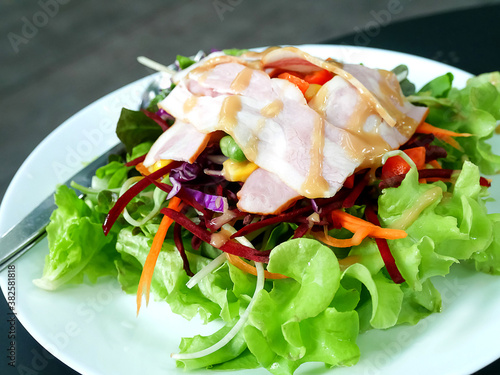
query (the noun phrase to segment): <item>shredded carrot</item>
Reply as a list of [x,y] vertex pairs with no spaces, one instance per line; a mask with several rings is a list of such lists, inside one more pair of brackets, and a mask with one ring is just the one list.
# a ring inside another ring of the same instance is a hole
[[426,122],[424,122],[418,126],[415,133],[432,134],[437,138],[447,143],[458,150],[462,150],[462,149],[458,142],[451,137],[468,137],[473,134],[467,133],[459,133],[444,129],[433,126]]
[[[244,261],[239,257],[225,252],[225,254],[229,262],[241,270],[250,274],[257,276],[257,271],[255,267],[249,264]],[[264,275],[266,279],[283,279],[288,277],[278,273],[272,273],[265,270]]]
[[473,134],[467,133],[458,133],[448,130],[440,128],[433,126],[426,122],[424,122],[418,126],[415,132],[418,133],[429,134],[433,134],[437,137],[440,138],[441,136],[460,137],[468,137],[472,135]]
[[312,232],[314,237],[327,245],[339,248],[345,248],[359,245],[363,240],[363,239],[367,237],[370,232],[370,227],[364,227],[355,232],[354,233],[353,237],[346,239],[338,239],[330,236],[326,233],[320,232]]
[[146,168],[142,162],[140,163],[138,163],[135,167],[138,172],[145,176],[149,175],[150,173],[149,169],[147,167]]
[[[149,302],[150,288],[154,270],[156,263],[168,230],[173,221],[170,217],[164,215],[157,232],[154,237],[152,245],[145,262],[140,279],[137,292],[137,314],[139,314],[143,294],[146,298],[146,306]],[[168,204],[168,208],[178,211],[182,208],[183,205],[181,200],[177,197],[173,197]]]
[[428,163],[429,164],[436,169],[442,169],[442,167],[440,163],[437,160],[433,160]]
[[450,136],[446,135],[438,137],[438,138],[447,143],[451,146],[458,150],[463,151],[462,147],[460,145],[455,139]]
[[335,210],[331,213],[333,222],[350,231],[353,232],[353,237],[349,239],[337,239],[328,235],[326,226],[324,233],[314,233],[314,236],[319,240],[331,246],[338,247],[350,247],[359,245],[366,237],[390,239],[397,239],[404,238],[408,235],[404,230],[385,228],[380,227],[362,219],[349,214],[342,210]]

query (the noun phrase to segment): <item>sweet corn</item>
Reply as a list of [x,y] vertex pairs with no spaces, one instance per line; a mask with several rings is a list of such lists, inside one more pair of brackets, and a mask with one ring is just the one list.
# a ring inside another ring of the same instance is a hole
[[154,173],[156,171],[164,167],[172,162],[172,160],[159,160],[149,167],[148,166],[148,171],[149,169],[150,173]]
[[244,182],[252,172],[258,168],[258,166],[252,162],[248,161],[241,162],[237,162],[231,159],[227,159],[223,164],[223,174],[227,181],[240,181]]
[[310,84],[304,95],[307,101],[310,101],[316,94],[322,86],[318,84]]

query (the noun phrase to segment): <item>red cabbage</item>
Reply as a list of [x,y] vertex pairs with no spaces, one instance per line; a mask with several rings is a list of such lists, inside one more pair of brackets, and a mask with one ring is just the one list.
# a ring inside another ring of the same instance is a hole
[[187,188],[184,188],[185,192],[193,198],[197,202],[201,205],[209,210],[216,212],[224,212],[224,209],[227,204],[227,200],[220,196],[208,194],[195,190]]

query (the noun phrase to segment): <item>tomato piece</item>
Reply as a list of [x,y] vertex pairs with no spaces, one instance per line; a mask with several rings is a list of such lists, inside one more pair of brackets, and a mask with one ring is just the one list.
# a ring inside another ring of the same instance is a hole
[[309,83],[312,84],[317,84],[322,85],[324,84],[333,78],[333,73],[330,72],[325,69],[322,70],[313,72],[309,74],[305,75],[304,80]]
[[[393,177],[399,175],[406,174],[410,170],[410,166],[401,156],[395,156],[388,159],[382,168],[382,179]],[[416,147],[414,148],[407,149],[403,151],[413,160],[416,165],[417,169],[423,169],[425,166],[425,147]]]
[[309,83],[294,75],[285,72],[278,75],[277,78],[288,80],[290,82],[294,84],[301,90],[304,95],[305,93],[309,87]]

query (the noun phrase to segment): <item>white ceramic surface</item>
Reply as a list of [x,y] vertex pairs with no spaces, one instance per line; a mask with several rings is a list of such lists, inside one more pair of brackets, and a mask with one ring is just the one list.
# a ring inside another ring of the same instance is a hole
[[[104,279],[94,285],[80,285],[68,286],[56,292],[48,292],[34,287],[32,280],[41,276],[44,258],[48,251],[47,242],[44,240],[16,262],[16,306],[18,319],[37,341],[55,356],[80,373],[101,375],[122,374],[182,374],[169,355],[177,351],[181,336],[209,333],[216,329],[213,325],[203,326],[196,320],[188,322],[171,313],[166,303],[152,303],[136,318],[134,296],[125,295],[114,280]],[[372,331],[360,336],[358,342],[362,353],[360,362],[355,367],[326,370],[322,364],[307,364],[298,369],[297,374],[319,374],[330,373],[338,375],[367,374],[469,374],[500,357],[500,323],[500,278],[473,272],[460,267],[454,267],[448,278],[434,281],[443,296],[444,312],[434,315],[412,327],[405,326],[383,331]],[[117,142],[114,129],[121,107],[138,108],[141,94],[153,77],[146,77],[110,94],[87,107],[62,124],[35,149],[19,170],[9,187],[0,208],[0,233],[4,233],[29,212],[54,189],[55,185],[67,179],[83,165]],[[430,79],[450,71],[455,75],[456,86],[463,86],[469,74],[446,65],[418,57],[390,51],[343,46],[310,45],[302,47],[308,52],[321,57],[331,57],[344,62],[363,63],[367,66],[390,69],[403,62],[410,67],[410,79],[419,87]],[[495,177],[491,192],[493,197],[500,197],[499,178]],[[0,284],[5,294],[7,274],[4,270],[0,275]],[[489,205],[490,212],[500,212],[500,205],[494,202]],[[239,373],[266,374],[262,369]],[[496,147],[500,147],[499,139],[493,141]]]

